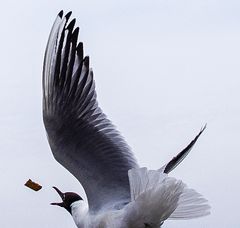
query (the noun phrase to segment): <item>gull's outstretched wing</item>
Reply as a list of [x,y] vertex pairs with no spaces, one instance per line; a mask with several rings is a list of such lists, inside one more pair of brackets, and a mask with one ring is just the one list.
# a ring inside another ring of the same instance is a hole
[[89,57],[84,57],[83,50],[83,44],[77,41],[78,38],[79,28],[74,28],[75,24],[75,19],[69,21],[71,13],[64,15],[62,10],[56,19],[50,34],[45,54],[43,73],[43,118],[48,137],[49,143],[55,159],[67,169],[80,181],[86,192],[88,199],[90,210],[96,211],[104,207],[120,206],[130,201],[130,193],[128,175],[128,169],[139,167],[129,147],[112,124],[106,117],[99,107],[97,102],[92,70],[89,67]]

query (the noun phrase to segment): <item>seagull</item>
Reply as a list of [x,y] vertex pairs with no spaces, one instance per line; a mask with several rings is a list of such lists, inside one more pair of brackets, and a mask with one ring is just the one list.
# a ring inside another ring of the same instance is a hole
[[87,200],[83,199],[79,194],[72,192],[61,192],[57,187],[53,187],[61,198],[63,202],[51,204],[65,208],[71,215],[78,228],[160,228],[166,219],[190,219],[205,216],[210,213],[210,207],[207,200],[200,194],[182,182],[168,175],[188,154],[206,127],[205,125],[191,143],[169,162],[157,170],[151,170],[139,166],[130,148],[112,123],[102,111],[98,104],[92,70],[89,63],[89,56],[84,56],[83,43],[78,41],[79,27],[75,27],[76,19],[71,19],[71,12],[65,14],[62,10],[57,16],[50,33],[44,57],[43,72],[43,119],[48,139],[54,158],[74,176],[78,179],[86,192]]

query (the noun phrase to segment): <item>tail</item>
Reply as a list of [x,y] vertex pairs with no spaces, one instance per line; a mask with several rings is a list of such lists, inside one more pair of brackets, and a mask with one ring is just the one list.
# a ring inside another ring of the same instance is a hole
[[[128,219],[133,227],[144,227],[142,224],[146,225],[145,227],[158,227],[167,219],[190,219],[205,216],[209,214],[209,206],[206,199],[203,198],[201,194],[192,189],[190,189],[181,181],[171,177],[169,177],[162,171],[147,170],[147,168],[141,168],[139,169],[131,169],[129,172],[129,177],[131,196],[131,210],[128,211],[129,214]],[[135,225],[134,221],[138,221],[139,223]]]

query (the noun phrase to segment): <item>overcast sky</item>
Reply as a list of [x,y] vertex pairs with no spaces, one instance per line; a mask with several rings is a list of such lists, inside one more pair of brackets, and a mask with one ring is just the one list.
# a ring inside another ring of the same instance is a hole
[[[48,0],[34,1],[20,0],[5,1],[1,0],[0,18],[1,22],[0,55],[1,72],[0,97],[0,137],[0,176],[1,180],[0,197],[0,227],[49,228],[69,228],[75,226],[70,215],[63,209],[51,206],[50,202],[59,201],[58,195],[50,188],[55,185],[64,191],[74,191],[84,196],[83,190],[75,178],[54,160],[48,145],[41,115],[41,75],[44,50],[51,26],[58,12],[62,9],[66,12],[72,10],[81,29],[80,38],[84,43],[85,53],[89,55],[94,72],[100,106],[122,133],[132,148],[141,166],[145,166],[156,169],[169,160],[188,144],[195,136],[206,122],[207,128],[188,157],[171,175],[182,180],[207,198],[212,206],[212,214],[205,218],[187,221],[167,221],[164,227],[173,228],[236,228],[240,227],[239,215],[240,193],[240,102],[240,0],[128,0],[111,1],[104,0],[72,1]],[[44,185],[40,192],[34,192],[23,186],[28,177]]]

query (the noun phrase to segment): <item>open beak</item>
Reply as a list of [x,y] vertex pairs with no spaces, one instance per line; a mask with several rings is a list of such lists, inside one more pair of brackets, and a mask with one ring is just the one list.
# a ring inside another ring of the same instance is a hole
[[53,189],[55,189],[57,193],[58,193],[61,198],[63,202],[59,203],[51,203],[51,205],[55,205],[59,206],[64,207],[64,193],[61,192],[57,187],[53,187]]

